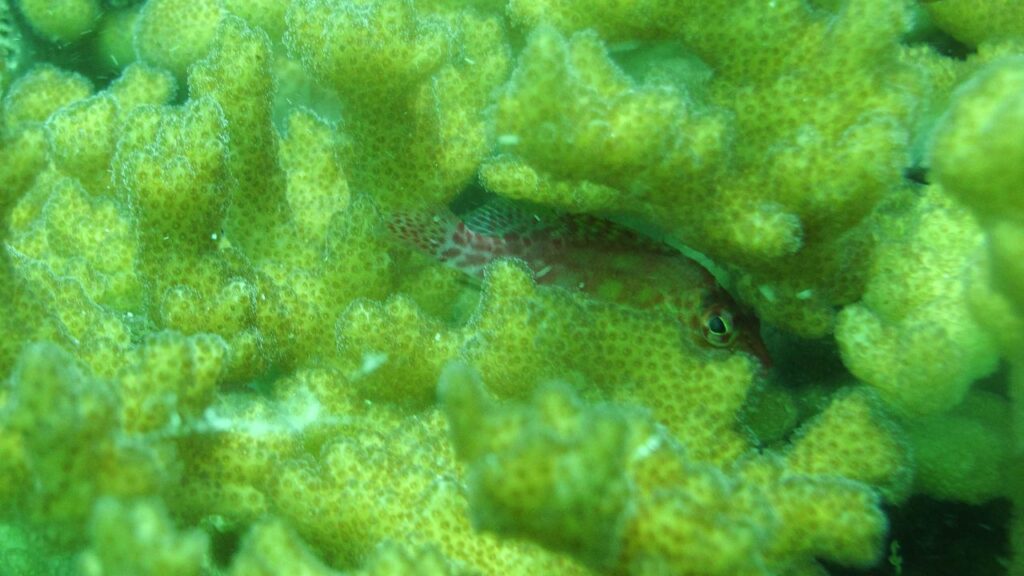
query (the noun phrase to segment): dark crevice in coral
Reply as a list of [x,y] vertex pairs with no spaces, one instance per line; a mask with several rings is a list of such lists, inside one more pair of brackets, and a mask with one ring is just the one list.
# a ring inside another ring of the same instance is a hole
[[972,386],[973,390],[985,391],[997,395],[1009,401],[1010,397],[1009,385],[1011,381],[1011,367],[1010,363],[1006,361],[1002,361],[996,369],[992,373],[977,380]]
[[813,340],[804,339],[769,326],[762,326],[761,334],[773,361],[773,366],[762,384],[751,391],[738,417],[742,427],[750,434],[750,439],[761,449],[784,450],[795,432],[809,419],[820,413],[827,405],[833,393],[847,385],[851,377],[841,360],[835,340],[825,338]]
[[227,568],[236,554],[240,545],[241,535],[238,530],[227,530],[223,531],[214,529],[209,532],[211,555],[215,565],[221,568]]
[[762,329],[762,334],[773,360],[774,366],[773,376],[781,385],[795,389],[805,386],[818,385],[838,379],[843,379],[848,373],[841,360],[836,342],[831,337],[812,340],[804,339],[766,325]]
[[238,382],[228,382],[223,385],[225,389],[235,389],[253,394],[258,397],[270,397],[273,393],[275,388],[275,384],[278,380],[287,376],[294,370],[294,366],[289,366],[278,363],[274,363],[263,373],[254,377],[247,377],[244,381]]
[[976,52],[976,49],[959,41],[941,29],[926,21],[917,26],[903,37],[903,44],[910,46],[922,44],[929,46],[941,55],[958,60],[964,60]]
[[928,168],[923,166],[911,166],[904,169],[903,173],[903,177],[907,180],[914,183],[922,185],[926,185],[930,184],[928,176],[929,176]]
[[673,41],[634,42],[613,44],[609,47],[609,56],[622,71],[637,83],[652,82],[658,84],[669,83],[690,93],[699,89],[711,79],[713,71],[703,60],[682,43]]
[[1002,576],[1007,573],[1006,560],[1009,554],[1009,541],[1008,526],[1011,516],[1011,502],[1006,499],[999,499],[980,505],[941,501],[924,496],[915,496],[899,507],[887,510],[891,524],[889,551],[876,568],[865,570],[856,570],[828,565],[828,573],[832,576]]
[[470,212],[486,204],[490,200],[495,196],[485,188],[477,175],[467,184],[449,204],[451,211],[458,215]]
[[29,70],[34,63],[47,63],[63,69],[81,74],[92,82],[97,91],[104,89],[119,75],[120,70],[113,66],[102,63],[96,54],[97,32],[93,31],[70,43],[53,42],[42,37],[31,27],[15,3],[12,3],[12,18],[25,43],[26,53],[23,57],[25,63],[18,72],[19,76]]

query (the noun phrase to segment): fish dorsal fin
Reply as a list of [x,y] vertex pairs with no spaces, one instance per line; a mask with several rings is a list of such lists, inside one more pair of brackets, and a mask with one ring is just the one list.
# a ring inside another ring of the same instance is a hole
[[492,195],[487,201],[458,216],[470,231],[484,236],[501,237],[511,235],[528,236],[542,230],[549,229],[557,215],[549,209]]
[[568,246],[600,248],[670,254],[677,251],[661,241],[645,235],[612,220],[589,214],[560,213],[550,208],[491,195],[486,201],[463,213],[458,215],[469,231],[484,236],[506,239],[536,237]]
[[558,217],[550,233],[552,239],[558,239],[570,246],[582,246],[607,249],[611,251],[619,251],[640,252],[656,254],[673,254],[678,251],[660,240],[646,235],[612,220],[589,214],[564,214]]
[[388,226],[397,237],[448,265],[478,277],[482,276],[485,265],[498,258],[514,257],[525,261],[541,276],[561,266],[568,268],[580,250],[596,250],[609,253],[679,254],[675,249],[658,240],[606,219],[593,215],[560,213],[548,208],[492,196],[458,213],[446,207],[439,210],[396,214],[389,219]]

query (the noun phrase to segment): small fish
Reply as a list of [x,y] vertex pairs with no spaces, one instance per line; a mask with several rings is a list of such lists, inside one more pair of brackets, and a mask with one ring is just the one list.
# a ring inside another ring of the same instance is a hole
[[741,308],[704,267],[668,245],[610,221],[587,215],[558,214],[494,197],[458,216],[449,209],[432,214],[403,214],[388,219],[388,226],[395,235],[446,264],[481,279],[486,265],[496,259],[511,256],[526,262],[533,271],[537,282],[585,292],[600,300],[615,302],[641,309],[661,309],[677,318],[700,347],[746,352],[758,359],[765,369],[772,364],[760,335],[758,318]]

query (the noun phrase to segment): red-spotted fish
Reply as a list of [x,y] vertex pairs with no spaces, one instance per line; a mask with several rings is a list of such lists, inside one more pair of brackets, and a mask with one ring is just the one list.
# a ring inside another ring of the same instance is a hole
[[401,215],[390,218],[387,223],[394,234],[444,263],[481,279],[486,265],[497,258],[512,257],[526,262],[533,271],[537,282],[585,292],[598,299],[615,302],[641,309],[660,309],[679,319],[687,334],[701,347],[745,352],[757,358],[766,369],[771,363],[760,334],[758,319],[740,307],[703,266],[668,245],[610,221],[588,215],[552,214],[499,199],[492,199],[463,214],[457,215],[449,210],[431,214]]

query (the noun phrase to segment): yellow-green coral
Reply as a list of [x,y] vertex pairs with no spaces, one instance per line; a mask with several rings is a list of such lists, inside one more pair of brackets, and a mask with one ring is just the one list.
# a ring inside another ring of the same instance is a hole
[[[962,476],[975,471],[957,465],[951,473],[938,475],[932,483],[936,490],[966,492],[966,497],[985,498],[1003,490],[1014,500],[1016,517],[1011,538],[1015,545],[1011,574],[1024,574],[1024,551],[1020,545],[1024,524],[1024,487],[1018,479],[1024,463],[1024,396],[1021,385],[1021,345],[1024,334],[1024,267],[1021,253],[1024,237],[1024,201],[1019,193],[1020,171],[1019,162],[1024,156],[1024,145],[1017,136],[1024,127],[1024,98],[1020,95],[1024,82],[1024,59],[1018,54],[1004,55],[995,50],[995,56],[954,92],[949,109],[939,122],[932,144],[931,158],[938,180],[976,213],[985,228],[989,260],[973,293],[973,311],[978,322],[987,329],[1013,364],[1009,391],[1008,424],[1002,421],[1005,407],[995,408],[999,418],[993,419],[991,406],[986,411],[969,410],[966,421],[959,424],[981,440],[986,449],[967,462],[980,469],[979,482]],[[949,466],[949,462],[942,458],[939,463]]]
[[[0,74],[0,456],[0,552],[36,572],[76,565],[84,573],[376,574],[822,573],[818,560],[865,567],[883,555],[886,523],[880,504],[897,507],[912,493],[976,503],[1007,495],[1022,505],[1024,331],[1024,207],[1019,200],[1022,69],[1018,7],[1006,2],[851,0],[710,1],[428,0],[20,1],[17,21],[41,47]],[[695,254],[772,329],[771,348],[829,347],[833,329],[849,376],[836,361],[822,379],[806,366],[763,372],[746,356],[695,346],[676,319],[542,284],[515,260],[491,263],[481,284],[390,238],[388,226],[397,213],[476,201],[474,181],[501,195],[620,220]],[[981,389],[970,389],[1002,353],[1012,364]]]
[[835,305],[854,301],[864,287],[863,262],[871,241],[867,231],[857,226],[882,196],[894,188],[902,168],[910,161],[910,127],[918,100],[933,81],[920,64],[903,60],[896,41],[909,20],[900,2],[854,0],[836,14],[813,10],[800,1],[663,5],[600,2],[594,8],[561,1],[518,3],[569,33],[593,25],[630,27],[648,21],[659,37],[674,37],[684,43],[652,65],[642,46],[633,60],[623,60],[624,74],[592,33],[582,32],[567,41],[540,25],[531,33],[512,81],[497,109],[498,142],[509,155],[484,168],[485,181],[497,192],[581,210],[619,211],[642,215],[693,247],[734,268],[736,288],[764,317],[806,336],[819,336],[831,330]]
[[[184,460],[188,470],[177,500],[188,517],[216,514],[228,525],[251,522],[269,510],[282,517],[330,566],[354,568],[383,540],[398,540],[415,547],[431,545],[453,561],[489,573],[584,573],[571,562],[527,545],[503,541],[474,531],[469,521],[461,485],[446,436],[444,420],[436,410],[413,416],[403,415],[386,405],[372,405],[360,401],[341,373],[322,370],[302,370],[280,382],[274,398],[225,399],[209,408],[205,421],[209,433],[190,439]],[[264,546],[281,546],[279,537]],[[289,534],[288,528],[274,528]]]
[[9,377],[10,394],[0,420],[4,435],[17,434],[25,452],[24,461],[27,477],[18,490],[17,506],[40,522],[55,522],[65,527],[65,539],[73,543],[81,537],[81,525],[98,497],[106,494],[128,496],[148,493],[171,477],[153,445],[127,445],[118,441],[116,431],[119,426],[117,409],[119,398],[111,382],[91,378],[68,353],[51,344],[36,344],[26,349]]
[[98,0],[19,0],[18,5],[23,14],[35,31],[49,40],[57,42],[69,42],[75,40],[91,30],[99,19],[101,7]]
[[[634,196],[628,188],[639,188],[668,178],[692,180],[690,187],[707,178],[707,172],[721,162],[727,137],[725,117],[698,108],[685,93],[670,86],[635,87],[633,82],[609,60],[599,37],[592,33],[580,33],[567,42],[553,29],[541,27],[532,34],[508,86],[499,98],[495,112],[498,141],[509,153],[486,164],[480,172],[486,186],[507,196],[563,206],[574,211],[601,211],[620,205],[619,195]],[[515,160],[516,156],[536,159],[532,166]]]
[[159,503],[143,501],[125,502],[113,499],[103,499],[98,502],[94,511],[90,529],[91,546],[79,559],[79,573],[88,576],[111,576],[119,574],[136,574],[142,576],[156,576],[164,574],[199,575],[210,565],[208,536],[195,529],[178,534],[167,513]]
[[107,193],[118,184],[111,181],[110,165],[122,128],[128,117],[136,108],[148,104],[165,104],[174,95],[174,82],[166,72],[139,65],[127,66],[119,78],[104,92],[62,107],[46,119],[45,128],[49,146],[49,155],[56,167],[66,174],[73,175],[93,196]]
[[933,0],[923,3],[935,24],[962,42],[976,45],[982,42],[1024,36],[1024,7],[1012,0],[990,0],[978,1],[956,0]]
[[152,335],[130,355],[128,364],[118,379],[120,398],[121,424],[126,433],[140,433],[172,429],[180,423],[197,420],[212,400],[215,388],[225,375],[228,351],[227,345],[220,337],[210,334],[199,334],[187,337],[172,333],[158,333]]
[[[116,203],[107,198],[92,197],[75,179],[65,176],[55,170],[49,170],[38,176],[35,183],[25,194],[10,216],[10,236],[8,249],[17,267],[42,266],[57,279],[63,277],[75,278],[94,302],[122,311],[139,311],[141,291],[136,274],[136,245],[131,224]],[[40,291],[44,286],[35,286]]]
[[18,28],[14,22],[14,18],[8,0],[2,0],[0,4],[0,93],[5,91],[18,66],[22,50],[22,37]]
[[982,502],[1006,494],[1013,447],[1006,439],[1011,436],[1011,423],[1008,403],[1004,399],[990,393],[975,391],[968,396],[963,403],[950,413],[923,419],[907,425],[907,431],[912,443],[917,463],[916,491],[942,498],[968,502]]
[[442,364],[460,355],[473,361],[487,379],[488,387],[501,397],[525,397],[544,379],[571,378],[589,389],[592,395],[645,404],[672,432],[692,440],[694,457],[719,462],[733,458],[746,449],[746,442],[731,421],[755,381],[752,359],[704,350],[680,336],[677,320],[600,302],[552,288],[538,288],[525,270],[511,262],[500,262],[489,269],[480,306],[464,329],[453,331],[417,312],[406,299],[393,299],[383,306],[357,303],[346,311],[339,324],[344,365],[350,373],[360,374],[358,384],[369,398],[407,401],[428,400]]
[[785,463],[788,468],[799,473],[831,475],[860,480],[878,488],[888,500],[899,502],[909,493],[913,469],[907,465],[910,459],[908,446],[901,429],[889,419],[883,406],[874,395],[864,390],[854,389],[833,399],[826,409],[798,431],[789,450],[785,454]]
[[286,189],[287,199],[296,225],[301,235],[314,243],[323,242],[332,216],[349,204],[351,193],[339,157],[339,147],[331,127],[309,110],[297,110],[288,116],[285,135],[280,144],[280,161],[287,177]]
[[135,27],[135,48],[141,60],[169,70],[179,78],[184,78],[188,66],[204,56],[212,44],[217,27],[224,14],[224,8],[221,0],[150,0],[145,3]]
[[877,389],[889,405],[905,414],[933,414],[950,409],[961,401],[973,381],[994,370],[998,355],[994,342],[972,316],[969,299],[969,285],[980,278],[979,261],[984,257],[984,239],[982,231],[969,213],[954,202],[938,187],[931,187],[923,192],[913,208],[879,224],[884,239],[878,243],[871,267],[872,275],[863,299],[859,303],[846,307],[839,316],[836,335],[845,363],[854,374]]
[[139,6],[132,6],[126,8],[106,11],[97,27],[96,37],[94,41],[98,63],[105,65],[112,69],[122,69],[137,60],[136,54],[133,43],[134,30],[140,11]]
[[8,134],[26,123],[44,121],[54,112],[68,104],[86,97],[92,92],[91,82],[79,75],[63,71],[48,65],[38,65],[23,76],[13,85],[5,96],[2,116],[5,130]]
[[265,34],[253,30],[237,17],[227,17],[221,23],[209,54],[189,72],[190,96],[195,99],[208,98],[216,103],[224,117],[225,137],[230,147],[225,159],[229,186],[216,190],[221,197],[233,199],[224,217],[223,227],[232,241],[253,258],[260,257],[283,236],[282,225],[291,218],[285,196],[285,184],[282,172],[273,168],[278,156],[276,134],[271,123],[271,107],[270,44]]
[[344,101],[344,129],[359,160],[350,162],[348,174],[353,184],[389,206],[420,207],[449,199],[470,179],[487,152],[486,127],[482,114],[491,91],[505,78],[509,57],[499,19],[466,13],[424,14],[411,1],[334,3],[321,0],[299,0],[290,7],[285,43],[317,80],[336,91]]
[[245,536],[239,551],[232,563],[230,574],[234,576],[271,576],[287,574],[295,574],[303,576],[329,576],[338,574],[325,565],[312,553],[301,539],[282,520],[270,519],[255,524]]
[[[788,465],[773,455],[745,457],[720,468],[697,461],[642,414],[606,406],[586,407],[566,388],[541,388],[528,406],[499,405],[487,397],[478,379],[467,366],[453,365],[442,375],[440,395],[451,424],[456,451],[469,463],[468,478],[473,515],[480,525],[501,534],[526,536],[556,550],[565,550],[597,569],[613,573],[732,574],[803,573],[812,569],[814,556],[854,565],[871,564],[878,555],[877,545],[887,526],[877,505],[877,495],[867,486],[832,474],[801,470],[792,456]],[[884,446],[872,439],[858,438],[852,444],[869,451]],[[821,429],[837,428],[833,423],[821,422]],[[837,444],[851,444],[832,433]]]
[[285,16],[290,4],[286,2],[282,2],[275,0],[224,0],[224,6],[228,11],[244,20],[250,25],[261,29],[268,34],[271,40],[279,41],[284,33],[285,25]]
[[357,96],[368,93],[386,97],[389,92],[395,97],[435,72],[445,59],[448,40],[444,21],[418,14],[413,3],[405,0],[394,2],[353,2],[335,3],[321,0],[295,2],[289,12],[289,42],[302,57],[306,65],[325,81]]
[[230,576],[270,576],[290,574],[302,576],[337,576],[343,574],[354,576],[452,576],[474,573],[447,559],[433,547],[410,549],[391,541],[380,544],[360,569],[342,572],[333,570],[318,560],[305,543],[278,518],[257,523],[246,536],[239,553],[231,564]]
[[1024,219],[1024,206],[1015,190],[1024,177],[1022,162],[1024,147],[1013,130],[997,130],[996,127],[1018,127],[1024,124],[1024,57],[1018,56],[997,60],[962,85],[953,96],[953,105],[942,120],[935,137],[931,154],[936,176],[947,189],[963,198],[976,210],[988,218],[1000,216],[1016,220]]

